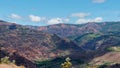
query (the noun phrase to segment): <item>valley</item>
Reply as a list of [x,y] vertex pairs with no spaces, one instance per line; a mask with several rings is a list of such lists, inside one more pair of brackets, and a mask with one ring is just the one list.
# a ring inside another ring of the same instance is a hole
[[4,21],[1,20],[0,23],[0,58],[2,58],[6,56],[10,56],[10,60],[15,60],[17,65],[23,65],[27,68],[61,68],[61,63],[65,61],[63,60],[67,57],[70,57],[73,64],[73,67],[78,68],[85,68],[94,66],[97,68],[101,68],[99,67],[106,64],[105,68],[109,68],[116,65],[117,63],[119,66],[120,62],[119,63],[120,59],[120,31],[119,33],[120,26],[120,22],[110,22],[94,23],[90,23],[77,25],[73,24],[60,24],[45,26],[37,27],[39,26],[25,26],[17,24]]

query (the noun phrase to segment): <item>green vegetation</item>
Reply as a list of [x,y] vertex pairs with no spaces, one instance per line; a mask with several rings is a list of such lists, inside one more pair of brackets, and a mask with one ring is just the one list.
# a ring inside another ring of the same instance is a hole
[[82,68],[104,68],[114,64],[115,63],[109,62],[104,62],[104,63],[100,65],[88,64],[87,63],[85,64],[80,65],[79,67]]
[[115,52],[120,52],[120,46],[113,46],[115,47],[111,47],[106,50],[110,51]]
[[109,66],[113,64],[113,62],[105,62],[105,63],[99,66],[98,68],[104,68]]
[[55,58],[55,59],[43,61],[35,61],[35,63],[36,63],[38,68],[57,68],[55,67],[60,68],[62,67],[60,66],[61,64],[64,60],[63,58]]
[[83,35],[82,35],[75,38],[74,41],[76,41],[80,46],[83,45],[91,40],[92,40],[102,35],[100,34],[88,33]]
[[[66,59],[62,57],[60,58],[56,58],[51,60],[41,61],[35,61],[37,65],[38,68],[67,68],[65,67],[70,68],[71,68],[72,64],[71,62],[73,61],[70,61],[70,58],[66,58]],[[79,63],[75,63],[75,61],[72,63],[77,64]],[[76,60],[76,62],[77,62],[77,61]]]

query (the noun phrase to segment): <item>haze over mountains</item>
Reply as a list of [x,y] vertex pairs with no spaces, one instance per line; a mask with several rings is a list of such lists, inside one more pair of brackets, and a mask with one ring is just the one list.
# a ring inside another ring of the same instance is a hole
[[[49,68],[52,66],[54,66],[52,68],[54,68],[57,66],[57,68],[60,68],[60,63],[64,60],[62,59],[60,61],[54,60],[52,61],[51,59],[62,58],[67,57],[65,56],[70,56],[72,60],[73,64],[75,68],[80,68],[80,66],[82,65],[80,64],[85,64],[89,63],[93,65],[95,64],[98,65],[102,65],[105,63],[111,63],[111,64],[115,63],[119,63],[120,59],[118,59],[120,56],[120,48],[119,50],[120,44],[120,22],[108,22],[96,23],[78,24],[79,25],[71,24],[59,24],[47,26],[37,27],[39,26],[24,26],[16,24],[10,23],[4,21],[0,21],[0,44],[2,57],[3,57],[8,54],[4,54],[7,52],[12,59],[17,53],[17,56],[20,56],[20,58],[24,58],[28,64],[22,64],[24,65],[28,68],[36,68],[36,64],[37,64],[39,68],[44,68],[44,64],[50,64],[46,67]],[[36,61],[39,62],[45,61],[47,60],[51,60],[51,61],[44,63],[41,64],[37,63],[36,62]],[[18,62],[21,60],[17,60],[16,62],[18,65],[23,63]],[[110,57],[105,60],[103,60],[107,57]],[[55,62],[56,65],[52,65]],[[113,58],[116,56],[118,58]],[[117,59],[118,61],[114,60]],[[16,57],[16,58],[20,59],[17,57]],[[81,67],[81,68],[85,68],[83,67]],[[95,61],[98,60],[100,61]]]

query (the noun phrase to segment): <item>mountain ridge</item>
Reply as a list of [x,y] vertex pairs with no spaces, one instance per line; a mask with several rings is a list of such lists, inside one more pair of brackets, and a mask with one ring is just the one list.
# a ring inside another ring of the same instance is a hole
[[[35,62],[35,60],[40,61],[42,61],[56,58],[57,57],[61,57],[59,56],[63,57],[69,55],[73,52],[79,52],[83,51],[84,53],[84,50],[76,45],[75,43],[67,39],[60,38],[60,37],[54,34],[50,34],[28,28],[25,27],[20,25],[1,22],[0,21],[1,26],[0,24],[0,42],[1,40],[0,44],[1,50],[3,50],[10,54],[10,55],[14,55],[12,54],[17,53],[19,55],[32,62]],[[28,68],[30,68],[29,66]],[[5,24],[2,24],[3,23]]]
[[[108,24],[107,22],[103,23],[90,23],[78,25],[64,24],[57,24],[49,26],[42,27],[34,26],[23,26],[18,24],[1,21],[0,24],[0,46],[2,51],[4,51],[10,55],[7,56],[11,56],[15,57],[14,52],[18,57],[16,59],[21,56],[21,58],[25,59],[28,63],[27,65],[32,64],[33,66],[32,68],[36,67],[36,61],[40,68],[44,68],[44,65],[48,64],[48,68],[54,65],[50,64],[52,63],[56,63],[54,64],[57,65],[52,68],[56,68],[56,66],[59,68],[60,63],[62,63],[64,57],[68,57],[72,58],[72,61],[75,66],[78,65],[85,63],[87,64],[87,63],[91,62],[98,57],[99,57],[111,52],[107,49],[114,47],[115,46],[119,46],[120,38],[120,33],[119,31],[120,27],[120,22],[111,22]],[[54,59],[48,62],[46,61],[50,59]],[[29,68],[31,67],[27,66],[27,68]],[[45,32],[44,30],[45,27]],[[112,58],[114,57],[113,55]],[[19,62],[18,65],[20,64]],[[21,60],[17,60],[19,61]],[[59,59],[59,63],[58,61]],[[42,62],[43,60],[43,64]],[[83,66],[82,68],[84,68]],[[106,56],[105,57],[106,59]],[[59,57],[61,58],[58,58]]]
[[62,37],[76,36],[77,34],[77,36],[80,35],[87,33],[104,33],[112,31],[119,31],[120,22],[104,22],[100,23],[93,23],[79,24],[56,24],[48,26],[44,26],[36,27],[35,29],[45,32],[53,34],[53,33],[58,35]]

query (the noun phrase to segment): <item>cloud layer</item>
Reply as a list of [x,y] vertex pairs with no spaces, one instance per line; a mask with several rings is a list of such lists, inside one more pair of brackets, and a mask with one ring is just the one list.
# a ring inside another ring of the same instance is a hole
[[65,23],[69,22],[69,19],[65,18],[67,19],[61,18],[53,18],[49,20],[48,20],[47,24],[54,24]]
[[91,22],[102,22],[103,20],[103,18],[101,17],[97,17],[93,19],[87,19],[81,18],[83,19],[79,19],[75,22],[78,24],[81,24]]
[[[12,13],[12,15],[11,13],[9,17],[12,19],[20,20],[21,21],[26,22],[37,23],[35,22],[45,24],[49,25],[48,24],[50,25],[53,24],[66,23],[70,23],[71,21],[76,23],[77,24],[81,24],[91,22],[102,22],[103,20],[103,18],[102,17],[98,17],[91,19],[92,18],[88,17],[92,15],[89,13],[74,13],[70,14],[70,18],[59,18],[61,17],[51,18],[43,17],[32,14],[25,16],[20,16],[22,15]],[[74,21],[73,20],[74,18],[78,20]]]
[[31,22],[40,22],[46,19],[44,18],[46,17],[42,17],[33,15],[29,15],[29,18]]

